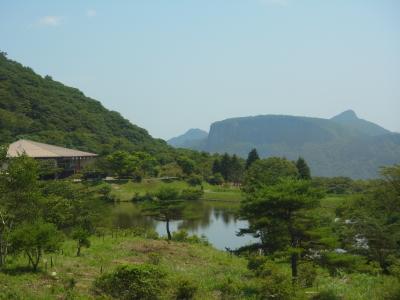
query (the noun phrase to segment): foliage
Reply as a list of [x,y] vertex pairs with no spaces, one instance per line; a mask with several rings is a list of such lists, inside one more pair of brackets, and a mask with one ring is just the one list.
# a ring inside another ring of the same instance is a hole
[[247,161],[246,159],[245,169],[248,170],[252,164],[256,161],[260,159],[260,158],[256,149],[254,147],[248,154]]
[[369,190],[363,195],[344,205],[344,208],[340,209],[343,218],[350,221],[342,223],[342,240],[347,249],[358,254],[365,255],[367,259],[377,261],[385,273],[388,273],[391,263],[400,257],[400,164],[382,169],[383,179],[376,183],[374,187]]
[[178,189],[171,187],[166,186],[160,188],[156,193],[155,198],[150,200],[143,203],[143,212],[154,217],[155,218],[166,223],[166,228],[168,239],[171,240],[172,238],[169,227],[170,220],[178,220],[182,218],[184,207],[182,201],[178,198],[180,198],[180,194]]
[[124,266],[118,267],[113,273],[101,275],[94,283],[94,288],[96,293],[100,295],[104,294],[116,299],[127,300],[150,300],[159,299],[161,294],[162,289],[165,285],[164,280],[165,274],[159,269],[151,265],[133,265],[131,266]]
[[57,231],[56,227],[53,224],[44,222],[40,220],[33,223],[24,223],[15,229],[14,229],[9,238],[14,253],[18,253],[23,252],[28,256],[30,265],[31,265],[34,271],[36,271],[43,253],[49,253],[57,251],[60,247],[62,239],[61,233]]
[[188,300],[193,299],[195,295],[198,288],[196,283],[192,280],[185,278],[184,279],[180,279],[176,284],[177,285],[176,298],[178,300]]
[[243,217],[249,220],[249,228],[240,230],[240,234],[251,234],[260,238],[261,242],[260,248],[267,254],[273,254],[277,252],[282,252],[289,256],[291,261],[292,275],[294,279],[297,277],[297,266],[300,255],[312,249],[318,242],[318,237],[311,232],[317,225],[310,211],[312,209],[317,207],[322,194],[318,191],[312,188],[310,182],[293,179],[282,179],[280,183],[272,186],[265,186],[255,192],[249,194],[242,203],[241,211]]
[[224,183],[224,179],[222,175],[219,173],[215,173],[214,175],[209,178],[208,182],[213,185],[222,185]]
[[204,195],[204,191],[201,189],[197,189],[189,188],[191,189],[186,189],[182,190],[181,194],[181,198],[185,200],[198,200]]
[[278,158],[275,157],[271,158],[258,160],[252,164],[252,165],[246,173],[243,185],[243,190],[247,193],[251,193],[266,185],[271,185],[275,184],[279,182],[280,178],[290,177],[294,178],[297,177],[298,173],[296,166],[294,163],[284,158]]
[[193,175],[189,177],[186,181],[187,181],[189,185],[194,186],[200,186],[202,185],[202,181],[203,181],[201,176],[197,175]]
[[72,237],[77,243],[77,251],[76,255],[79,256],[80,256],[81,252],[81,248],[84,247],[89,248],[90,246],[90,242],[89,238],[91,234],[90,233],[89,231],[83,228],[79,227],[77,228],[75,228],[72,233]]
[[309,167],[304,158],[300,157],[299,157],[296,163],[296,166],[298,170],[299,174],[299,178],[305,180],[310,180],[311,178],[311,172]]
[[7,58],[4,54],[0,54],[0,144],[13,142],[15,139],[26,138],[41,142],[74,148],[86,151],[92,151],[100,154],[113,152],[117,150],[134,151],[145,151],[153,153],[162,153],[171,151],[164,141],[154,139],[143,129],[131,124],[128,120],[124,119],[119,113],[107,110],[97,101],[85,96],[82,92],[77,89],[66,86],[53,80],[48,75],[44,78],[34,73],[33,70]]

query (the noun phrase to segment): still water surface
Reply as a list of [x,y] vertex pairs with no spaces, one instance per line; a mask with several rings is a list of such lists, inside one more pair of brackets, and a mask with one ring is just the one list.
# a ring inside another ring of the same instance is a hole
[[[257,240],[250,236],[237,236],[236,234],[240,228],[246,228],[248,224],[247,221],[239,219],[236,214],[238,208],[238,204],[234,203],[214,201],[196,201],[188,204],[185,210],[188,217],[184,220],[170,222],[171,232],[184,229],[190,234],[195,234],[199,236],[204,235],[215,248],[223,250],[227,247],[233,249],[244,246]],[[110,222],[112,226],[125,229],[137,226],[138,227],[153,228],[162,236],[166,236],[165,222],[156,221],[152,218],[147,216],[143,216],[138,206],[130,202],[123,202],[112,205],[110,212]]]

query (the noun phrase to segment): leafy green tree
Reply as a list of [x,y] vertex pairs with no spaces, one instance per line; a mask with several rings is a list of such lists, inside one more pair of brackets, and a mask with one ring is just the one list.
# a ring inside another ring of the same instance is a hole
[[179,158],[178,158],[177,162],[178,164],[182,169],[185,175],[190,175],[195,172],[195,168],[196,166],[194,161],[187,157],[183,156]]
[[[24,221],[32,221],[36,219],[40,212],[40,203],[41,197],[37,180],[38,176],[38,165],[34,160],[24,155],[11,160],[6,158],[6,146],[0,149],[0,267],[4,265],[11,245],[8,237],[15,228]],[[7,166],[6,169],[2,169],[2,165]]]
[[117,151],[107,156],[108,165],[110,170],[119,177],[130,177],[134,175],[138,170],[139,166],[139,158],[136,156],[132,155],[127,152],[121,151]]
[[218,173],[221,174],[221,168],[220,161],[217,157],[216,159],[214,159],[212,167],[212,173],[214,174]]
[[310,180],[311,178],[311,172],[309,167],[305,160],[301,157],[299,157],[296,163],[296,166],[298,170],[299,174],[299,178],[305,180]]
[[242,202],[241,211],[243,217],[249,220],[249,228],[241,230],[241,234],[250,234],[260,238],[261,242],[259,246],[263,250],[265,254],[284,253],[290,257],[292,277],[295,281],[298,275],[298,262],[301,256],[305,254],[312,247],[315,237],[310,233],[316,226],[315,220],[309,210],[317,208],[322,194],[311,186],[311,182],[288,178],[290,179],[283,179],[274,185],[265,185],[255,192],[247,193],[244,201]]
[[376,182],[375,186],[359,197],[354,197],[353,201],[348,202],[339,212],[342,219],[347,221],[343,222],[343,239],[344,247],[350,251],[367,256],[368,259],[378,262],[384,273],[388,273],[393,260],[400,260],[400,164],[388,167],[382,168],[381,173],[383,178]]
[[166,230],[169,241],[172,237],[170,230],[170,220],[180,220],[183,215],[183,208],[184,210],[183,202],[180,198],[179,190],[175,188],[166,186],[161,188],[157,191],[155,199],[147,201],[143,204],[143,209],[146,214],[154,217],[158,220],[162,221],[166,223]]
[[243,190],[247,193],[255,192],[262,187],[266,185],[271,185],[275,184],[279,182],[281,178],[295,178],[299,175],[295,164],[285,158],[271,157],[272,158],[263,159],[255,161],[252,165],[247,171],[245,177],[243,185]]
[[228,171],[228,180],[234,183],[240,183],[242,180],[244,171],[244,167],[241,160],[235,155],[234,154],[230,160],[230,163]]
[[248,170],[252,164],[256,161],[260,159],[260,158],[256,149],[255,148],[251,150],[248,155],[245,166],[245,169]]
[[43,222],[41,219],[32,223],[25,222],[12,231],[9,239],[11,243],[14,254],[17,254],[22,252],[26,254],[34,271],[37,271],[40,260],[44,253],[51,253],[57,251],[60,247],[62,240],[62,235],[53,224]]
[[223,176],[225,181],[229,181],[229,176],[231,164],[231,159],[228,153],[225,153],[222,157],[220,161],[220,172],[222,176]]
[[79,228],[75,228],[72,233],[72,237],[77,243],[77,251],[76,256],[80,256],[81,252],[81,248],[84,247],[89,248],[91,244],[89,238],[91,234],[89,231],[81,227],[77,227]]

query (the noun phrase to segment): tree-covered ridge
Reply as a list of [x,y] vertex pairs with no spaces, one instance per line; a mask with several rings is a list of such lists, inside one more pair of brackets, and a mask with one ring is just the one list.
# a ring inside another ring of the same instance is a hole
[[31,139],[37,141],[99,153],[106,153],[118,149],[130,151],[137,150],[154,150],[168,147],[164,141],[151,138],[146,130],[132,124],[121,116],[118,112],[110,111],[103,107],[101,103],[86,96],[77,89],[66,86],[54,80],[49,76],[42,77],[29,68],[7,58],[5,53],[0,53],[0,144],[9,143],[21,138]]

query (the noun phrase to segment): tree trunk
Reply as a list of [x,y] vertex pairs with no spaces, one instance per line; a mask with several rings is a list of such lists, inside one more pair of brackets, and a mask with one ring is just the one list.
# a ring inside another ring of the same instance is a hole
[[169,220],[167,217],[166,222],[166,229],[168,237],[168,240],[171,240],[172,238],[170,231],[169,224]]
[[292,280],[293,285],[296,282],[298,274],[297,265],[298,258],[298,254],[296,252],[295,254],[291,254],[291,264]]
[[77,251],[76,256],[79,257],[81,252],[81,243],[78,241],[77,247]]

